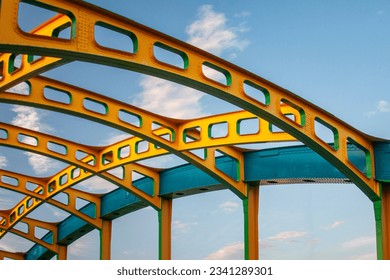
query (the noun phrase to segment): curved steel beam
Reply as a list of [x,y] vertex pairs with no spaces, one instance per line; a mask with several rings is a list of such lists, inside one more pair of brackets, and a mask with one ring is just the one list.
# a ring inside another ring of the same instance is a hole
[[[70,61],[58,58],[43,56],[35,60],[33,56],[24,54],[20,54],[20,67],[15,66],[16,54],[10,53],[2,53],[0,56],[0,91],[4,90],[16,85],[21,82],[23,82],[29,78],[55,67],[65,64]],[[53,36],[56,30],[58,30],[71,24],[69,17],[59,14],[43,24],[31,31],[31,33],[42,36]]]
[[7,258],[15,260],[24,260],[25,258],[25,253],[18,253],[10,252],[2,250],[0,250],[0,259],[3,260]]
[[[25,203],[17,203],[17,211],[18,215],[23,215],[25,210],[26,209],[30,209],[33,205],[35,209],[42,203],[46,202],[56,207],[84,220],[88,223],[99,229],[102,223],[99,213],[100,211],[100,201],[99,196],[84,192],[79,190],[68,188],[62,191],[66,197],[65,201],[60,201],[52,198],[48,198],[46,193],[43,191],[48,189],[49,182],[53,182],[53,178],[37,178],[28,176],[21,174],[0,169],[0,187],[4,188],[27,196],[22,200]],[[93,202],[97,210],[94,218],[81,212],[76,205],[77,198],[86,201]],[[15,212],[12,209],[10,213]],[[19,221],[23,222],[23,218]],[[73,185],[77,183],[74,181]]]
[[[214,151],[205,152],[208,160],[202,160],[190,151],[207,147],[252,143],[282,141],[294,141],[294,138],[283,132],[273,132],[269,123],[245,111],[229,113],[192,120],[176,120],[157,115],[108,97],[48,78],[36,77],[28,81],[30,89],[28,94],[18,94],[4,92],[0,94],[0,102],[14,103],[42,108],[73,115],[111,126],[146,140],[158,146],[158,149],[148,144],[149,148],[148,152],[159,154],[162,148],[177,155],[185,160],[194,164],[227,184],[240,196],[245,196],[245,186],[236,180],[226,176],[215,167],[213,155]],[[258,130],[247,134],[241,132],[241,123],[248,120],[256,120],[258,124]],[[105,162],[101,158],[107,155],[117,155],[122,148],[113,146],[101,151],[97,162]],[[226,124],[226,135],[222,137],[214,137],[211,132],[213,125]],[[46,89],[54,90],[63,96],[62,101],[54,100],[48,97],[45,93]],[[294,120],[300,121],[300,115],[295,112],[288,106],[281,106],[284,114],[293,116]],[[133,160],[137,158],[138,145],[144,141],[139,140],[129,145]],[[96,112],[86,108],[85,101],[101,105],[104,111]],[[112,156],[113,161],[104,163],[106,169],[119,164],[120,159]],[[226,148],[219,148],[224,153],[230,153]],[[183,143],[178,147],[178,142]],[[238,162],[241,157],[237,157]]]
[[[57,254],[59,250],[59,246],[57,241],[58,239],[58,226],[57,228],[58,223],[51,223],[24,217],[22,224],[26,225],[26,230],[11,228],[10,232],[28,240],[45,248]],[[48,232],[41,238],[37,237],[37,230],[43,230]]]
[[[19,148],[49,156],[74,164],[78,167],[70,166],[57,174],[46,183],[44,187],[37,188],[36,192],[41,194],[40,200],[33,199],[29,196],[24,199],[14,207],[10,214],[10,218],[6,221],[17,221],[33,209],[44,201],[49,199],[60,192],[81,181],[97,173],[102,177],[119,186],[124,187],[136,195],[147,200],[155,207],[159,207],[159,177],[157,173],[139,165],[133,164],[127,164],[139,160],[167,152],[154,146],[147,151],[137,154],[137,152],[131,154],[129,157],[121,158],[121,148],[129,146],[131,151],[136,151],[137,145],[141,140],[135,136],[131,138],[112,145],[107,148],[96,148],[79,144],[52,136],[6,124],[1,124],[0,129],[4,131],[3,136],[0,140],[0,144]],[[195,161],[199,162],[214,173],[219,173],[232,181],[232,177],[228,175],[217,167],[215,151],[218,150],[239,161],[239,167],[238,176],[242,177],[234,180],[243,185],[243,160],[242,153],[231,147],[220,147],[218,148],[207,148],[207,156],[204,160],[189,152],[185,152]],[[133,171],[140,173],[153,179],[155,187],[154,194],[148,194],[127,182],[132,182],[131,175]],[[259,135],[264,137],[266,141],[278,139],[284,140],[290,138],[284,133],[276,133],[272,136],[269,130],[264,129],[265,133]],[[105,171],[123,164],[123,179]],[[250,117],[245,112],[239,112],[234,114],[227,114],[232,116],[235,124],[238,125],[238,120]],[[156,135],[160,135],[165,132],[165,128],[158,128],[153,131]],[[223,116],[204,118],[205,121],[218,121]],[[196,138],[196,130],[187,132],[187,136]],[[99,220],[93,219],[92,224],[97,228],[101,224]],[[84,158],[76,156],[79,150],[88,156]],[[75,177],[75,170],[79,167],[83,170],[78,169],[78,173]],[[15,223],[12,222],[6,226],[9,228]],[[25,209],[22,213],[18,210],[22,208]],[[245,143],[245,135],[242,142]],[[188,121],[196,123],[200,123],[195,121]],[[11,219],[12,215],[16,217]],[[237,143],[241,142],[236,139]],[[55,147],[50,147],[50,144]]]
[[[340,183],[351,183],[351,181],[347,178],[328,162],[309,148],[305,146],[293,146],[291,147],[274,148],[257,151],[249,151],[244,153],[246,164],[245,176],[248,183],[253,184],[280,184]],[[219,190],[217,181],[200,170],[189,164],[175,167],[160,171],[161,183],[161,195],[165,197],[174,198],[210,191]],[[115,219],[145,206],[139,206],[140,200],[134,197],[132,198],[125,194],[122,188],[108,194],[102,196],[102,215],[109,219]],[[60,233],[63,239],[78,233],[80,229],[76,219],[69,218],[67,221],[67,229],[66,233]],[[354,155],[354,159],[360,162],[364,162],[364,156],[351,146],[349,148]],[[36,245],[27,253],[28,257],[30,251],[37,259],[40,255],[36,253],[40,246]],[[229,166],[232,160],[225,156],[219,159]],[[300,168],[300,166],[307,166],[307,168]]]
[[[374,153],[372,143],[373,139],[348,125],[322,109],[278,86],[241,68],[190,45],[132,21],[87,3],[77,1],[41,0],[33,2],[49,6],[53,9],[66,13],[72,20],[72,35],[69,40],[24,33],[18,28],[17,17],[19,0],[1,1],[0,28],[0,33],[3,39],[0,45],[0,50],[8,52],[19,52],[31,54],[55,56],[65,59],[74,59],[113,66],[156,76],[192,87],[227,101],[259,116],[276,125],[314,150],[335,166],[358,186],[371,200],[375,201],[379,199],[379,187],[375,179]],[[94,34],[95,26],[104,26],[110,29],[128,36],[132,39],[135,51],[125,52],[100,46],[96,41]],[[347,148],[348,143],[353,143],[361,149],[366,155],[366,168],[368,172],[364,174],[348,159]],[[183,60],[183,68],[159,60],[154,54],[155,47],[162,48],[180,56]],[[334,135],[334,145],[330,146],[316,134],[316,122],[328,128]],[[281,104],[285,104],[296,110],[301,116],[301,122],[292,121],[283,114],[280,108]],[[204,67],[210,67],[226,76],[226,82],[220,83],[205,74]],[[265,95],[265,102],[254,99],[245,92],[244,86],[248,84],[258,89],[260,94]],[[184,141],[179,138],[173,142],[180,148]]]
[[[96,156],[92,155],[76,160],[54,151],[49,151],[44,143],[55,143],[67,147],[80,148],[90,152],[95,152],[94,148],[76,144],[74,142],[63,140],[53,136],[6,124],[2,124],[0,127],[6,130],[7,134],[6,138],[0,139],[0,144],[35,152],[74,164],[66,168],[44,182],[39,182],[42,186],[38,185],[34,192],[37,194],[27,196],[10,210],[8,216],[3,218],[0,222],[0,236],[4,235],[7,229],[12,228],[13,225],[42,203],[67,189],[75,184],[80,182],[98,173],[99,176],[117,185],[128,190],[142,198],[149,198],[147,201],[156,207],[159,207],[159,177],[157,172],[137,164],[128,164],[123,166],[123,176],[119,177],[106,170],[93,170],[88,163],[94,163]],[[68,193],[70,207],[75,207],[74,203],[77,197],[82,196],[95,203],[97,212],[94,220],[88,219],[95,227],[101,227],[101,223],[95,218],[100,217],[100,202],[95,196],[88,194],[74,191],[73,193]],[[134,186],[131,179],[133,171],[146,176],[153,180],[153,193],[148,193]],[[19,138],[20,134],[24,137],[33,137],[37,142],[27,141],[23,141]],[[27,183],[24,178],[20,178],[21,183]],[[33,196],[40,196],[37,200]],[[17,182],[20,179],[16,178]]]

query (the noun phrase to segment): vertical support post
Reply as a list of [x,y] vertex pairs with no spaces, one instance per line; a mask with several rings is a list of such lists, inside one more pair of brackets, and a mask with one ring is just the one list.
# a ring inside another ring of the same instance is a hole
[[259,244],[258,240],[259,236],[258,231],[258,221],[259,199],[259,185],[256,186],[247,186],[247,198],[243,199],[244,217],[244,223],[245,231],[244,229],[245,239],[244,237],[245,245],[245,260],[259,260]]
[[382,216],[382,241],[383,255],[383,259],[388,260],[390,260],[390,184],[387,184],[383,183],[381,187],[382,201],[382,212],[381,210]]
[[172,213],[172,199],[168,199],[162,198],[161,201],[161,208],[158,212],[159,222],[159,260],[171,260],[171,235]]
[[382,217],[382,202],[380,199],[379,201],[375,201],[373,204],[374,208],[375,221],[376,229],[376,241],[377,255],[377,259],[379,260],[383,260],[383,244]]
[[107,220],[103,220],[102,223],[102,228],[100,232],[100,259],[103,260],[110,260],[111,258],[111,249],[112,229],[112,221]]
[[67,260],[67,246],[65,245],[59,245],[58,250],[57,260]]

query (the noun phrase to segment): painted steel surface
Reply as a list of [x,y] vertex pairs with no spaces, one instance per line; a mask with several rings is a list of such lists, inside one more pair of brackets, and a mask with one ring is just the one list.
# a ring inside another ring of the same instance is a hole
[[[170,259],[172,199],[182,196],[228,188],[243,200],[245,227],[245,258],[258,259],[258,247],[258,186],[268,184],[295,183],[354,183],[374,202],[376,213],[378,231],[378,258],[389,258],[388,225],[388,186],[384,183],[390,180],[388,163],[390,146],[389,142],[366,135],[302,98],[250,72],[195,47],[118,15],[81,1],[40,0],[23,2],[51,9],[59,14],[30,32],[23,32],[18,25],[18,8],[21,0],[0,1],[0,72],[0,102],[36,107],[76,116],[116,128],[132,135],[127,139],[105,147],[91,147],[49,135],[3,123],[0,124],[0,144],[49,156],[71,165],[50,178],[34,178],[0,169],[1,187],[14,190],[27,196],[10,210],[0,212],[0,238],[10,231],[36,243],[25,255],[0,252],[0,257],[35,259],[48,258],[57,255],[62,259],[66,259],[66,246],[96,227],[101,233],[101,259],[110,259],[111,220],[151,205],[159,214],[160,259]],[[46,71],[63,65],[72,61],[83,61],[115,67],[158,77],[200,90],[239,107],[242,111],[189,120],[179,120],[157,115],[111,98],[68,84],[39,76]],[[129,37],[133,45],[129,52],[104,47],[98,44],[94,32],[96,26],[101,26]],[[70,213],[70,217],[56,225],[26,218],[27,214],[43,203],[50,203]],[[99,196],[75,190],[72,186],[93,176],[98,176],[120,187],[111,193]],[[140,165],[137,161],[173,153],[189,164],[164,170],[159,170]],[[298,141],[306,145],[248,152],[234,146],[240,144],[291,141]],[[177,56],[183,61],[181,67],[159,60],[154,53],[158,47]],[[241,122],[254,119],[258,125],[257,132],[246,134],[241,132]],[[225,77],[225,82],[218,81],[204,73],[203,66],[214,69]],[[333,143],[329,144],[319,136],[318,125],[328,129],[333,136]],[[226,125],[226,133],[222,137],[211,134],[212,127],[218,124]],[[23,81],[28,87],[28,92],[10,92],[6,90]],[[34,226],[44,228],[50,232],[39,240],[32,234]],[[45,96],[45,89],[54,90],[62,95],[62,101]],[[61,203],[52,198],[61,192],[67,196],[67,203]],[[58,32],[70,27],[69,39],[58,38]],[[76,210],[75,201],[80,198],[90,203],[84,207]],[[93,110],[85,106],[86,101],[100,105],[103,110]],[[253,98],[245,90],[246,85],[258,92],[259,98]],[[18,223],[27,224],[25,232],[13,228]],[[21,54],[21,67],[14,66],[16,54]],[[271,124],[280,127],[285,132],[272,132]],[[143,179],[133,180],[133,172],[143,175]],[[33,191],[27,189],[27,183],[37,185]],[[148,148],[140,151],[140,143],[146,143]],[[203,150],[204,157],[197,155],[194,150]],[[126,148],[130,151],[127,156],[122,153]],[[122,116],[131,117],[132,122]],[[115,175],[113,169],[120,170]]]

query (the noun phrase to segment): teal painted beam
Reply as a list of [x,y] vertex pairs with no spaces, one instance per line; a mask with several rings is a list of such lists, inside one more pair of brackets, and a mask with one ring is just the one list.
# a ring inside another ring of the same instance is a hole
[[[277,180],[311,178],[316,179],[342,180],[349,182],[345,176],[320,156],[305,146],[276,148],[258,151],[244,152],[245,174],[245,182],[264,182]],[[204,192],[225,189],[219,182],[198,168],[190,164],[188,164],[160,171],[160,196],[174,198]],[[117,189],[103,196],[101,206],[102,218],[112,220],[134,211],[148,206],[148,204],[125,190]],[[71,216],[59,224],[59,238],[60,244],[66,245],[70,244],[94,228],[78,217]],[[217,167],[226,174],[234,178],[237,174],[236,161],[228,156],[222,156],[216,160]],[[365,156],[360,150],[352,147],[349,151],[349,159],[360,169],[364,172],[365,164]],[[26,259],[39,259],[48,256],[47,249],[35,244],[27,253]],[[135,187],[145,190],[150,190],[150,178],[143,178],[134,182]],[[82,210],[89,215],[93,215],[94,208],[90,204],[85,206]],[[383,148],[390,150],[390,145]],[[388,160],[384,157],[384,161]]]
[[375,176],[378,181],[386,182],[390,182],[390,141],[385,141],[387,142],[381,142],[375,143],[374,147],[375,159]]

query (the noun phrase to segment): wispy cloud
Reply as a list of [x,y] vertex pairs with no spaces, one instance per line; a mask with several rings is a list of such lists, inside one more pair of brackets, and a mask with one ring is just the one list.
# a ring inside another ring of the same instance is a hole
[[91,250],[95,245],[92,239],[84,235],[84,237],[79,239],[68,247],[68,254],[73,257],[77,259],[82,259],[86,258],[91,259],[89,255]]
[[76,187],[77,189],[96,194],[100,194],[109,192],[117,188],[119,188],[118,187],[111,183],[97,176],[88,179],[84,181]]
[[375,237],[367,236],[363,236],[343,243],[342,246],[343,248],[348,249],[353,249],[362,247],[370,245],[375,244],[376,240]]
[[335,221],[335,222],[329,225],[321,227],[324,228],[322,229],[328,230],[336,228],[340,226],[346,222],[344,221]]
[[224,50],[232,48],[234,49],[243,50],[249,43],[249,41],[244,39],[239,39],[239,34],[247,30],[241,28],[228,26],[228,21],[225,15],[226,14],[215,12],[212,5],[202,5],[198,11],[198,19],[196,20],[186,28],[186,31],[189,36],[188,42],[191,44],[217,55],[221,54]]
[[235,202],[228,201],[219,205],[219,209],[223,212],[227,214],[235,212],[238,208],[239,208],[240,204]]
[[0,241],[0,250],[8,251],[9,252],[24,252],[27,250],[31,247],[33,243],[30,241],[13,234],[7,234],[7,235],[3,237]]
[[390,112],[390,102],[385,100],[380,100],[377,104],[377,105],[376,109],[367,113],[367,116],[370,117],[374,116],[374,115],[382,113],[386,113]]
[[[198,91],[168,81],[153,77],[147,76],[141,79],[140,83],[141,91],[133,101],[135,105],[153,112],[175,118],[195,118],[204,115],[200,102],[204,94]],[[228,26],[228,21],[226,15],[215,11],[211,5],[204,5],[199,8],[196,20],[186,27],[186,31],[188,38],[187,42],[207,51],[218,55],[227,50],[232,51],[242,51],[249,43],[250,41],[240,38],[240,35],[247,30],[243,25],[235,26]],[[205,75],[214,79],[215,73],[208,71]]]
[[193,89],[178,85],[174,83],[150,76],[146,76],[141,79],[140,84],[142,90],[134,101],[135,105],[152,112],[174,118],[183,118],[181,119],[200,117],[202,114],[202,109],[200,104],[200,100],[204,94],[194,90]]
[[28,95],[30,90],[30,86],[25,82],[22,82],[12,87],[7,90],[9,92],[18,94],[23,95]]
[[15,201],[14,200],[2,197],[0,197],[0,207],[1,211],[2,209],[6,210],[4,209],[9,209],[15,205]]
[[242,11],[240,12],[235,14],[234,16],[238,18],[245,18],[250,16],[251,14],[250,12],[246,11]]
[[53,215],[57,218],[62,221],[63,220],[70,215],[66,212],[61,210],[53,210]]
[[384,10],[380,10],[375,13],[379,16],[381,16],[386,13],[385,12]]
[[111,145],[113,144],[129,138],[131,137],[131,135],[124,133],[121,133],[117,134],[110,134],[108,138],[104,139],[100,145],[105,146]]
[[295,239],[303,237],[307,235],[307,232],[301,231],[285,231],[277,234],[268,238],[268,240],[281,241],[294,241]]
[[[53,128],[43,122],[41,116],[34,108],[16,105],[14,105],[12,111],[16,113],[16,115],[12,120],[12,124],[21,127],[36,131],[45,132],[49,132],[53,131]],[[55,170],[58,165],[55,161],[45,156],[30,152],[25,152],[28,158],[28,162],[35,172],[37,174],[41,175],[46,173],[52,170]],[[24,141],[27,143],[34,140],[31,138],[29,138]]]
[[177,220],[173,221],[172,222],[172,230],[176,232],[176,233],[180,233],[185,234],[183,233],[188,233],[189,230],[193,227],[197,225],[199,223],[193,222],[187,222],[187,223]]
[[205,257],[205,259],[210,260],[236,260],[243,259],[244,255],[244,244],[243,242],[240,242],[236,243],[230,244],[212,253]]
[[1,155],[0,156],[0,168],[3,168],[7,166],[7,162],[8,162],[6,157]]

